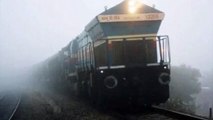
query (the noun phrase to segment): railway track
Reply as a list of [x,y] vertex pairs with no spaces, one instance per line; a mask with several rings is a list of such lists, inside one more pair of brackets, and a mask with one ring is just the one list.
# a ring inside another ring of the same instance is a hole
[[15,114],[18,109],[21,102],[21,94],[18,99],[17,104],[16,104],[14,109],[13,109],[12,113],[9,118],[9,120],[13,120],[15,118]]
[[210,119],[199,116],[192,115],[175,111],[162,108],[157,106],[153,106],[151,109],[147,110],[137,110],[137,112],[130,112],[132,113],[126,112],[113,112],[107,113],[111,116],[112,116],[118,120],[208,120]]
[[14,118],[14,116],[19,107],[21,100],[21,94],[17,93],[10,92],[6,92],[6,93],[1,95],[2,97],[0,99],[0,120],[13,120]]
[[188,114],[176,111],[170,110],[156,106],[153,106],[152,108],[154,112],[155,112],[168,116],[182,120],[207,120],[209,119],[204,117]]

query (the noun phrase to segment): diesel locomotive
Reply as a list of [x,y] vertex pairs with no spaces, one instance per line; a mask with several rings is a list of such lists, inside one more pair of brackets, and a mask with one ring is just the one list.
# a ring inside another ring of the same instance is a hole
[[95,103],[103,103],[112,100],[133,102],[135,103],[151,105],[166,102],[169,97],[170,67],[170,60],[169,39],[167,35],[159,36],[157,34],[162,21],[164,18],[164,13],[150,6],[144,4],[136,0],[126,0],[111,8],[106,10],[95,17],[85,28],[83,32],[74,39],[66,46],[56,54],[43,62],[40,68],[45,69],[42,72],[43,75],[45,70],[49,72],[45,76],[46,78],[58,80],[68,80],[73,87],[74,90],[77,95],[88,95],[91,101]]

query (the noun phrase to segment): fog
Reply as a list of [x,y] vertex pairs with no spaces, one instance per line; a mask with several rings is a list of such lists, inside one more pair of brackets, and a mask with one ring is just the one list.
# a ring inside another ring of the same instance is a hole
[[[89,1],[83,0],[77,1],[71,0],[73,1],[63,0],[61,1],[55,0],[0,0],[0,53],[1,59],[0,63],[1,77],[4,73],[13,72],[22,68],[28,67],[36,63],[45,59],[58,51],[83,30],[85,25],[96,15],[104,10],[104,6],[111,7],[123,0],[113,1],[115,0],[99,1],[95,0]],[[209,0],[196,1],[190,0],[183,0],[175,1],[166,0],[164,1],[150,0],[145,3],[155,4],[155,7],[165,12],[166,16],[161,26],[159,34],[168,34],[170,37],[172,56],[172,64],[176,65],[185,64],[190,65],[203,71],[207,71],[213,68],[213,54],[210,52],[213,51],[213,17],[211,17],[210,13],[213,9],[211,6],[213,1]]]
[[[0,77],[1,85],[11,82],[17,81],[17,77],[20,73],[25,74],[32,65],[44,60],[58,51],[70,41],[83,31],[84,27],[98,14],[103,11],[105,6],[109,8],[121,2],[123,0],[106,0],[102,1],[98,0],[55,0],[0,0]],[[212,55],[213,47],[213,18],[210,12],[213,11],[213,0],[203,0],[199,1],[191,0],[180,0],[176,1],[166,0],[161,1],[157,0],[145,0],[150,5],[154,4],[156,8],[164,12],[166,16],[160,28],[159,34],[163,35],[165,34],[169,35],[170,39],[172,59],[172,65],[178,65],[185,64],[198,69],[203,73],[209,72],[213,67],[213,53]]]

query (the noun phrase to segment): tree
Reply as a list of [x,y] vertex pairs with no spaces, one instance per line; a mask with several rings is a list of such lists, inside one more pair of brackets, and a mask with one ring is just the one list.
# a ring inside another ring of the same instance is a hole
[[213,89],[213,76],[212,72],[213,74],[213,69],[209,71],[204,74],[202,84],[204,85],[202,86],[209,87],[211,89]]
[[184,112],[193,113],[195,112],[195,95],[199,93],[201,89],[201,85],[199,81],[199,79],[201,76],[201,74],[199,70],[186,65],[183,65],[179,66],[173,66],[171,70],[171,74],[170,93],[170,98],[166,104],[166,107],[180,111]]
[[196,112],[198,112],[196,113],[204,116],[208,116],[209,114],[209,108],[212,108],[213,106],[213,95],[212,97],[213,91],[213,69],[209,71],[207,71],[203,74],[201,82],[202,82],[202,90],[197,96],[196,103],[198,107]]

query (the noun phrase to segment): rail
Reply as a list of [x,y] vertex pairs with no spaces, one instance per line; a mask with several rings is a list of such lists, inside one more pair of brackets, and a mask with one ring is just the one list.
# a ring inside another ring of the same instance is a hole
[[18,101],[9,119],[9,120],[13,120],[16,112],[18,110],[21,100],[21,94],[18,99]]
[[156,106],[152,106],[152,108],[155,112],[169,116],[173,117],[171,118],[176,118],[186,120],[207,120],[209,119],[204,117],[188,114],[176,111],[170,110]]

